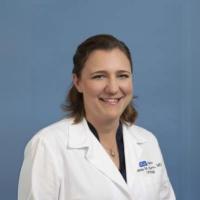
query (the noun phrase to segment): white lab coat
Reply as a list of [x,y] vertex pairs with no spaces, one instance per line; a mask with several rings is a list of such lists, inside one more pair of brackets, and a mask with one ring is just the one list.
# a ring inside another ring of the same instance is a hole
[[124,180],[119,171],[99,142],[90,130],[85,119],[81,123],[73,124],[71,119],[64,119],[43,129],[34,136],[27,145],[25,151],[24,160],[20,174],[18,192],[18,200],[175,200],[175,196],[169,180],[167,174],[162,156],[156,138],[148,131],[135,125],[129,126],[123,125],[123,131],[125,158],[126,165],[127,183]]

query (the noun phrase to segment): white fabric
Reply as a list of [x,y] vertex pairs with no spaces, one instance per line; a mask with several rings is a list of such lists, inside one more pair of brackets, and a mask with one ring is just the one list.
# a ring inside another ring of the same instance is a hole
[[125,156],[127,179],[127,184],[119,171],[93,134],[90,130],[85,119],[80,123],[74,125],[72,119],[64,119],[43,129],[32,138],[27,145],[25,151],[24,160],[20,174],[18,192],[18,200],[175,200],[175,196],[169,180],[167,174],[159,146],[155,137],[148,131],[135,125],[129,126],[123,125],[123,132]]

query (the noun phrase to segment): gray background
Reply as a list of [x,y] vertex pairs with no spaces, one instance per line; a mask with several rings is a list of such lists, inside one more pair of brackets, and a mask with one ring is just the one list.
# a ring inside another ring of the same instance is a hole
[[110,33],[127,43],[131,50],[134,60],[134,92],[138,97],[135,103],[139,113],[138,124],[154,132],[160,143],[170,178],[178,199],[185,200],[198,200],[200,194],[198,185],[200,176],[199,168],[200,164],[198,143],[200,138],[199,134],[200,128],[199,118],[200,108],[199,104],[200,99],[198,78],[200,73],[199,48],[200,44],[199,39],[200,32],[199,21],[199,9],[200,1],[190,0],[106,0],[15,0],[0,0],[0,7],[0,145],[0,198],[4,200],[17,199],[17,187],[19,173],[23,158],[24,147],[28,140],[41,128],[60,119],[64,115],[60,108],[71,80],[72,57],[78,44],[89,36],[99,33]]

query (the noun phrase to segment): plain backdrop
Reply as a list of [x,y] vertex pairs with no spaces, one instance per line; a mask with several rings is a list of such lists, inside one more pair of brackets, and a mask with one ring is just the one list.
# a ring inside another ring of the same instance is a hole
[[63,102],[71,81],[72,59],[75,50],[78,44],[91,35],[102,33],[112,34],[125,42],[130,48],[134,62],[134,94],[139,97],[134,101],[139,114],[137,124],[146,128],[153,132],[159,140],[169,175],[178,200],[198,200],[200,195],[199,184],[200,174],[199,170],[200,162],[199,150],[200,130],[200,103],[199,85],[200,63],[199,59],[200,43],[199,11],[200,1],[196,0],[59,0],[0,0],[0,200],[12,200],[17,199],[17,191],[18,179],[23,157],[24,148],[29,139],[40,129],[62,118],[64,114],[59,107]]

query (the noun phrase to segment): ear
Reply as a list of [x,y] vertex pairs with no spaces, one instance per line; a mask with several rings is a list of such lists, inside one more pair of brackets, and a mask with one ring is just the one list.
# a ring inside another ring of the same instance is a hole
[[80,83],[80,81],[81,83],[80,78],[78,78],[76,74],[73,74],[73,83],[76,88],[78,91],[78,92],[82,93],[82,88]]

